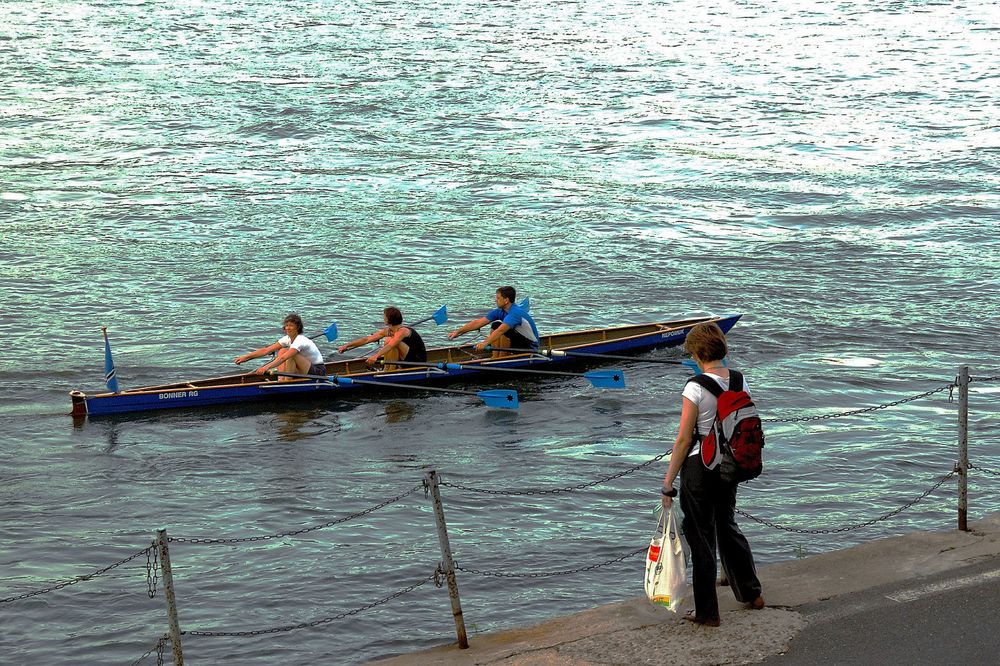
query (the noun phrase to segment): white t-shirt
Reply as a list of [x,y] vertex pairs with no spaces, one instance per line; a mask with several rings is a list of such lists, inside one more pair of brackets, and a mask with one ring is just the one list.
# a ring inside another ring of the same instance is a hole
[[302,355],[312,364],[316,364],[323,363],[323,355],[315,344],[308,338],[300,334],[293,341],[287,334],[277,341],[283,349],[292,348]]
[[[683,391],[683,397],[688,398],[698,407],[697,433],[703,437],[710,433],[715,421],[717,406],[717,400],[714,395],[695,382],[688,382]],[[728,390],[730,381],[707,371],[705,375],[716,381],[723,390]],[[695,441],[689,452],[689,457],[700,453],[700,442]],[[743,388],[750,395],[748,384],[744,375]]]

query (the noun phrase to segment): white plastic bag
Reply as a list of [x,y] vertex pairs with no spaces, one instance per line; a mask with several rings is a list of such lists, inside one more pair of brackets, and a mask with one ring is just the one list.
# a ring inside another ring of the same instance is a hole
[[670,511],[662,511],[659,520],[656,532],[651,540],[646,559],[645,590],[647,597],[653,604],[663,606],[674,612],[678,612],[687,595],[686,564],[684,546],[680,529],[680,521],[676,514],[676,508],[672,507]]

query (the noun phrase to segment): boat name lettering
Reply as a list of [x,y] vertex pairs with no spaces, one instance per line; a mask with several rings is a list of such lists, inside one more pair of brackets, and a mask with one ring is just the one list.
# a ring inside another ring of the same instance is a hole
[[160,400],[169,399],[189,397],[198,397],[198,391],[181,391],[179,392],[161,393],[157,396]]
[[682,336],[684,335],[684,330],[679,331],[667,332],[661,334],[661,339],[665,339]]

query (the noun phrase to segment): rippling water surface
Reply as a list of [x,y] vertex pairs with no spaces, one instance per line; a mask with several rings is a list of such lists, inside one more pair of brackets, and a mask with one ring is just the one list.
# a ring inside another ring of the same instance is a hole
[[[72,424],[67,391],[102,388],[102,325],[109,326],[121,383],[130,387],[227,372],[232,357],[275,339],[286,311],[301,312],[311,330],[336,319],[345,338],[370,332],[387,302],[416,319],[446,302],[455,321],[480,315],[498,284],[516,284],[546,332],[706,313],[744,312],[731,336],[732,362],[749,374],[765,418],[801,417],[887,403],[947,384],[964,363],[979,377],[996,376],[1000,213],[1000,14],[991,2],[407,2],[11,2],[0,12],[0,333],[0,598],[26,593],[106,566],[146,547],[158,526],[179,537],[246,537],[282,533],[339,519],[414,488],[429,468],[456,482],[494,490],[562,487],[626,470],[664,451],[674,437],[684,373],[662,366],[626,363],[627,391],[599,393],[572,380],[512,382],[524,401],[518,413],[498,413],[450,396],[412,396],[145,415]],[[171,548],[183,630],[243,631],[337,618],[427,577],[439,557],[429,504],[419,491],[366,517],[304,535],[237,545],[176,544]],[[847,526],[886,514],[925,492],[955,464],[956,410],[946,391],[866,416],[768,425],[767,472],[740,495],[742,508],[761,519],[810,530]],[[642,546],[651,531],[663,462],[587,491],[516,498],[443,491],[453,548],[462,567],[515,573],[559,571],[609,561]],[[146,597],[145,557],[65,589],[0,606],[4,663],[132,663],[167,629],[162,595]],[[193,663],[354,663],[449,642],[452,628],[446,593],[428,584],[379,607],[309,629],[245,638],[186,637],[185,653]],[[641,558],[574,575],[526,580],[459,575],[471,634],[516,626],[641,594]],[[913,507],[863,530],[834,534],[788,533],[744,520],[759,562],[773,562],[913,530],[954,526],[954,480]],[[1000,470],[1000,383],[972,384],[972,462]],[[974,475],[969,506],[974,517],[996,508],[998,484]]]

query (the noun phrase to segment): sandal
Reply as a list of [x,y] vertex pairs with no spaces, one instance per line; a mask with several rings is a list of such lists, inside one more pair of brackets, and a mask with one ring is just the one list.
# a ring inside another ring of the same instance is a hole
[[694,624],[712,627],[719,627],[721,623],[719,618],[702,618],[691,613],[683,616],[683,619]]

